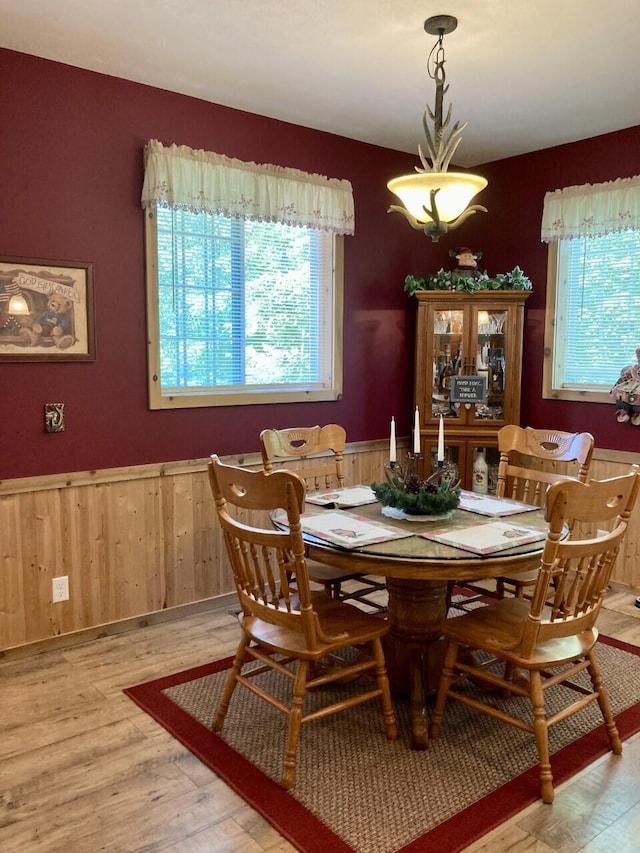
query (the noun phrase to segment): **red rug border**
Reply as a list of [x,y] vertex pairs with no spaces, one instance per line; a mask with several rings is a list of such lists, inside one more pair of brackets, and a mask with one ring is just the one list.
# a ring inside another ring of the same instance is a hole
[[[305,853],[354,853],[353,848],[279,785],[268,777],[244,757],[166,697],[162,690],[218,672],[229,667],[233,659],[229,657],[124,689],[124,693],[220,777],[294,846]],[[536,765],[395,852],[405,853],[457,853],[538,800],[538,769]],[[559,785],[607,753],[610,745],[603,725],[553,754],[554,785]],[[616,723],[623,741],[640,731],[640,703],[616,715]],[[640,647],[601,635],[599,641],[639,656]]]
[[233,656],[222,659],[125,689],[124,693],[194,754],[256,810],[284,837],[300,850],[310,853],[354,853],[353,849],[290,794],[229,745],[165,696],[162,691],[187,681],[195,680],[228,668],[233,660]]

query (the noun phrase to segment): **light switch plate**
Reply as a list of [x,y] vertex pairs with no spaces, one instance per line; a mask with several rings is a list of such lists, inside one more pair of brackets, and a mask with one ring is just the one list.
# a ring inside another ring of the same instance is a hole
[[65,431],[65,420],[64,403],[60,402],[58,403],[45,403],[44,409],[45,411],[45,430],[50,433]]

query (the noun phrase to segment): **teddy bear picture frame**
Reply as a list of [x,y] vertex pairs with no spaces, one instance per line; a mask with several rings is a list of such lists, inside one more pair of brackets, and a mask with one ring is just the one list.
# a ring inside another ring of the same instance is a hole
[[95,361],[94,307],[93,302],[93,264],[84,262],[38,259],[0,256],[0,361]]

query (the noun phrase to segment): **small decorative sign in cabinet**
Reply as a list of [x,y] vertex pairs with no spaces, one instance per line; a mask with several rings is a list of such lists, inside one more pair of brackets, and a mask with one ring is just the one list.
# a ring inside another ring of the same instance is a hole
[[497,477],[497,431],[507,423],[519,423],[524,305],[531,291],[478,291],[474,292],[417,290],[414,294],[418,302],[416,354],[415,405],[419,408],[421,427],[421,450],[424,461],[423,475],[427,476],[436,463],[439,417],[444,418],[447,462],[456,466],[464,489],[473,489],[473,467],[479,456],[487,465],[487,474],[479,488],[494,491]]

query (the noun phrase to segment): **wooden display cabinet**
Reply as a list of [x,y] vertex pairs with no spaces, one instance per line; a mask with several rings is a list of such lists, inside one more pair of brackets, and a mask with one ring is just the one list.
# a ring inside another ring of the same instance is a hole
[[[474,459],[478,448],[484,449],[489,471],[489,491],[495,490],[498,457],[497,432],[506,423],[519,423],[524,305],[531,291],[477,291],[473,294],[455,291],[417,291],[418,311],[416,331],[415,402],[420,414],[423,476],[427,475],[436,465],[438,423],[441,415],[444,420],[446,462],[456,465],[463,489],[471,489]],[[466,395],[475,402],[463,402]],[[456,377],[469,377],[461,381]]]

